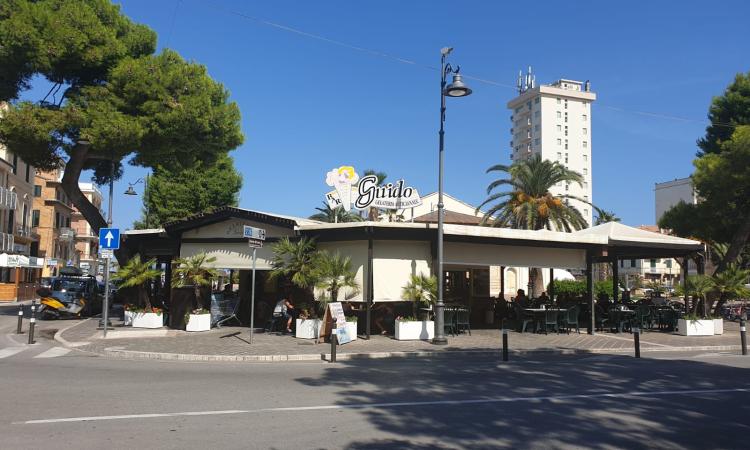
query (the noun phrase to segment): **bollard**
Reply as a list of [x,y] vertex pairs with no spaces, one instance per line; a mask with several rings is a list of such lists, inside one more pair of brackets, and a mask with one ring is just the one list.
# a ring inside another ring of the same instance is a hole
[[508,330],[504,328],[503,327],[502,331],[503,351],[502,349],[503,357],[503,361],[508,361]]
[[746,327],[746,318],[744,314],[742,315],[740,319],[740,331],[741,341],[742,355],[747,355],[747,350]]
[[35,318],[36,306],[35,301],[32,301],[30,316],[29,334],[28,343],[29,344],[35,344],[34,337],[35,322]]
[[23,305],[19,305],[18,318],[17,329],[16,334],[22,334],[22,325],[24,312],[23,309]]
[[632,333],[633,331],[634,340],[635,352],[635,356],[636,358],[640,358],[640,329],[638,328],[633,328]]
[[330,362],[335,364],[336,360],[336,347],[338,342],[337,335],[337,325],[336,327],[337,319],[333,317],[333,324],[330,339],[331,347]]

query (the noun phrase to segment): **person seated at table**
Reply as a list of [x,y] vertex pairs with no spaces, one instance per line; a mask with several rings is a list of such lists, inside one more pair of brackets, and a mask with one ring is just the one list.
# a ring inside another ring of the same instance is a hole
[[538,301],[540,305],[545,304],[551,304],[551,300],[548,296],[546,292],[547,291],[543,291],[539,298],[538,297]]
[[385,335],[388,334],[388,330],[395,325],[395,315],[394,311],[393,306],[387,303],[379,303],[372,308],[379,313],[375,315],[374,324],[377,329],[378,328],[381,335]]
[[275,317],[283,317],[286,321],[286,332],[292,333],[291,326],[293,318],[294,306],[288,298],[284,297],[279,300],[276,304],[274,308],[273,315]]
[[517,289],[517,294],[515,298],[515,302],[516,302],[523,307],[527,306],[529,302],[529,300],[525,293],[526,292],[522,289]]

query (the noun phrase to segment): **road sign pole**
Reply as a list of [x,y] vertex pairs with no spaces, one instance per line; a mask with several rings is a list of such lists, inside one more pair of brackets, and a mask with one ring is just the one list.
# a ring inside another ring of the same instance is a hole
[[252,276],[251,299],[251,312],[250,335],[250,344],[254,343],[253,342],[254,328],[254,313],[255,295],[256,273],[256,256],[257,248],[253,248],[252,265]]
[[105,339],[107,335],[108,323],[109,301],[109,296],[110,288],[109,284],[110,264],[111,257],[106,259],[105,264],[105,292],[103,304],[103,336]]

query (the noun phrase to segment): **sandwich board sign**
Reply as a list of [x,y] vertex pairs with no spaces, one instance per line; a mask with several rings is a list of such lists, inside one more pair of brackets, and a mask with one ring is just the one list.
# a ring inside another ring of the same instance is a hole
[[[352,336],[349,335],[346,324],[346,319],[341,302],[330,302],[327,307],[323,319],[321,336],[336,334],[338,342],[341,345],[352,341]],[[336,328],[333,330],[333,318],[336,318]]]

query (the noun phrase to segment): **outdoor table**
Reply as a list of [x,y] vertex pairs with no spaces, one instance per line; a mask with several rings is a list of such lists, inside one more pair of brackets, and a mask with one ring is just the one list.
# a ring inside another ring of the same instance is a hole
[[554,311],[558,313],[558,322],[560,314],[567,312],[568,308],[524,308],[524,312],[525,311],[533,315],[534,319],[536,323],[535,327],[538,332],[539,328],[540,321],[543,324],[546,319],[546,311]]
[[[614,308],[610,310],[610,319],[612,324],[617,324],[618,333],[622,332],[622,322],[626,321],[630,322],[632,318],[635,314],[635,310]],[[616,316],[624,320],[614,320],[613,314],[618,315]]]

